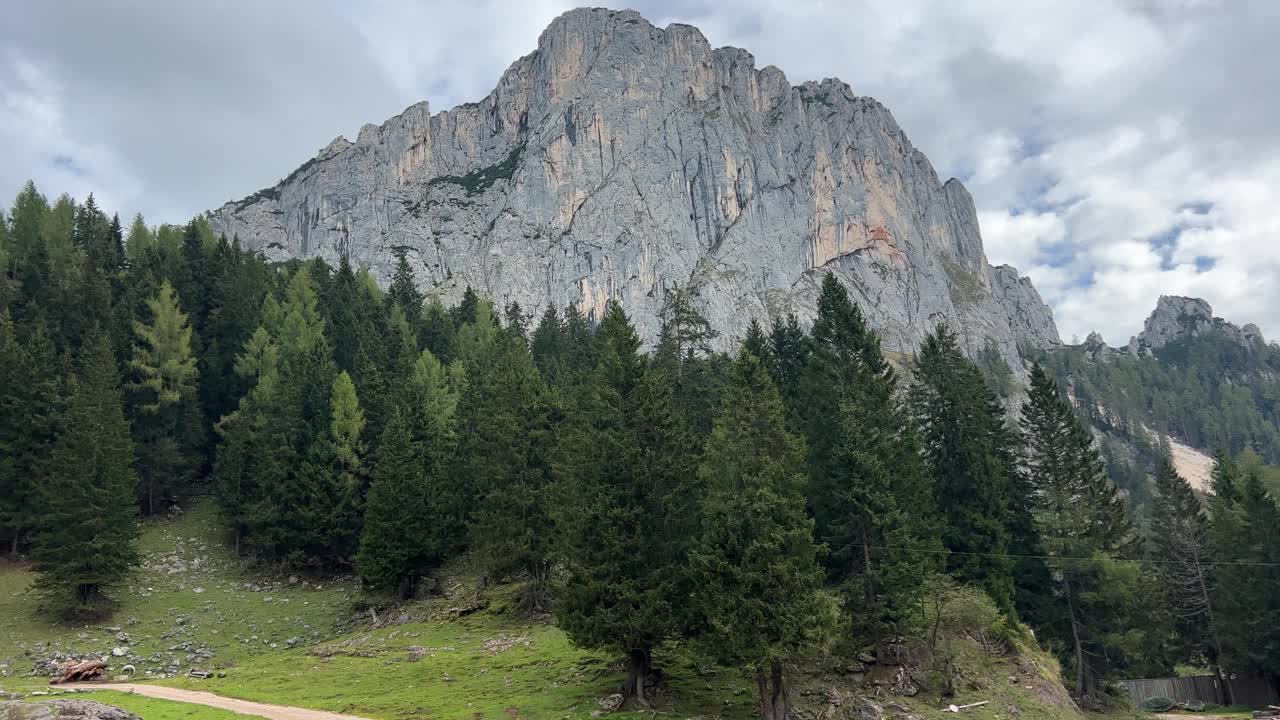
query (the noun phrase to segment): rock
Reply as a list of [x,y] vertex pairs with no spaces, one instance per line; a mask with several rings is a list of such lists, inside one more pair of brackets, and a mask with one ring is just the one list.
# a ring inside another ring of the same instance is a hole
[[112,649],[111,654],[115,657],[123,657],[127,655],[129,651],[129,647],[125,646],[117,646]]
[[293,648],[305,643],[305,638],[298,636],[287,639],[285,643],[288,648]]
[[1214,317],[1211,306],[1203,299],[1178,296],[1160,296],[1155,309],[1144,323],[1144,330],[1129,342],[1129,351],[1135,355],[1149,354],[1173,342],[1203,335],[1212,332],[1218,332],[1243,347],[1250,348],[1258,344],[1266,344],[1261,332],[1257,325],[1247,324],[1242,328],[1220,318]]
[[868,664],[874,664],[876,661],[876,657],[872,654],[868,652],[862,652],[857,655],[857,660],[862,663]]
[[869,670],[866,664],[859,662],[849,664],[845,669],[845,672],[851,674],[860,674],[865,673]]
[[128,633],[123,632],[119,632],[115,637],[116,640],[121,643],[130,643],[131,639]]
[[625,698],[619,693],[614,693],[598,700],[598,704],[601,710],[605,712],[614,712],[621,708]]
[[0,720],[141,720],[139,717],[113,706],[86,700],[56,700],[31,703],[11,701],[0,703]]
[[550,304],[575,307],[597,322],[608,299],[620,301],[649,345],[658,337],[660,309],[677,284],[697,290],[694,303],[718,333],[716,349],[731,349],[751,322],[794,312],[803,323],[813,320],[821,280],[830,272],[847,286],[889,351],[911,352],[939,321],[948,320],[971,355],[992,346],[1019,376],[1024,374],[1019,344],[1040,349],[1060,343],[1051,312],[1029,281],[1012,268],[987,264],[973,200],[958,180],[941,180],[884,106],[835,79],[792,85],[777,67],[757,68],[750,52],[733,48],[713,49],[698,30],[685,24],[656,28],[635,12],[579,8],[558,17],[542,34],[536,50],[512,64],[487,98],[433,115],[424,101],[379,125],[365,125],[354,142],[338,138],[276,185],[211,211],[210,226],[273,260],[319,257],[334,265],[345,255],[387,284],[400,253],[408,260],[420,287],[448,304],[457,302],[468,284],[503,305],[516,300],[533,320]]

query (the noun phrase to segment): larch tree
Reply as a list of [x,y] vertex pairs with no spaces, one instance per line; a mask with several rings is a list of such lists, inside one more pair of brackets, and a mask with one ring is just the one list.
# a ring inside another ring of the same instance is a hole
[[171,284],[166,280],[162,284],[156,297],[146,302],[150,312],[149,322],[135,321],[133,327],[136,342],[130,364],[136,380],[128,386],[135,394],[139,421],[134,428],[141,476],[139,486],[141,505],[149,516],[167,508],[169,502],[186,496],[195,469],[199,467],[197,435],[203,431],[196,395],[198,376],[197,362],[191,347],[192,329]]

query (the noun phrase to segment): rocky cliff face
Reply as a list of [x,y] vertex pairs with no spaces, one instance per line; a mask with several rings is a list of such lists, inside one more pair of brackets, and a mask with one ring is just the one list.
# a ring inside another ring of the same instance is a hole
[[1177,296],[1161,296],[1155,309],[1145,322],[1143,331],[1131,339],[1128,348],[1134,355],[1152,352],[1172,342],[1216,331],[1246,347],[1265,342],[1260,330],[1254,323],[1240,327],[1214,316],[1210,304],[1203,299]]
[[211,212],[212,226],[275,259],[319,256],[332,263],[345,254],[387,281],[398,253],[406,253],[423,288],[449,304],[469,285],[503,303],[517,301],[533,317],[548,304],[575,305],[598,318],[608,298],[620,300],[648,340],[657,335],[657,312],[674,286],[688,286],[727,348],[744,333],[749,321],[791,312],[810,321],[823,274],[833,273],[848,287],[891,350],[910,351],[938,321],[951,322],[972,352],[992,343],[1020,373],[1018,344],[1045,347],[1059,342],[1050,310],[1016,269],[987,265],[972,198],[956,179],[941,183],[926,157],[913,147],[886,108],[835,79],[792,86],[777,67],[756,68],[749,52],[733,48],[712,49],[698,29],[680,24],[657,29],[634,12],[584,9],[563,14],[543,32],[536,51],[512,64],[486,99],[432,115],[423,102],[378,126],[366,125],[354,143],[340,137],[277,185]]

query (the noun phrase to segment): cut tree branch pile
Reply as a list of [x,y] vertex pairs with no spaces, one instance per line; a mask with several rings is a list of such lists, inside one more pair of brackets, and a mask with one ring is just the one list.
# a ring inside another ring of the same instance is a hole
[[103,672],[108,666],[107,661],[99,659],[87,659],[89,660],[73,661],[63,667],[60,675],[51,679],[49,684],[54,685],[67,683],[99,680],[103,679]]

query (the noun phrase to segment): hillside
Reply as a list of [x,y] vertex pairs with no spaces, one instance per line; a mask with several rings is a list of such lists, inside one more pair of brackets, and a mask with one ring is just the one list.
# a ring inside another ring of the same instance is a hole
[[649,342],[657,336],[660,310],[675,286],[690,288],[724,350],[742,338],[750,321],[796,313],[805,324],[813,319],[820,280],[830,270],[846,285],[890,350],[911,352],[939,320],[952,322],[971,356],[992,346],[1010,367],[1021,368],[1019,346],[1043,348],[1059,343],[1051,311],[1014,267],[988,265],[972,198],[956,178],[943,182],[884,106],[835,79],[792,85],[778,67],[755,68],[753,55],[739,48],[712,48],[700,31],[684,24],[658,28],[633,11],[577,9],[558,17],[542,34],[536,51],[514,62],[487,97],[434,115],[424,101],[379,125],[365,125],[354,142],[339,137],[275,185],[212,211],[211,227],[276,260],[321,257],[334,266],[342,256],[369,267],[385,286],[401,253],[409,259],[418,287],[452,305],[469,285],[501,306],[515,301],[533,319],[549,305],[574,306],[598,322],[609,299],[620,301]]
[[[120,633],[128,634],[128,652],[112,662],[115,675],[127,662],[165,682],[239,698],[356,714],[380,720],[407,718],[596,717],[624,677],[616,657],[574,649],[548,620],[520,617],[509,605],[519,586],[503,585],[482,589],[463,565],[445,572],[443,595],[404,606],[374,622],[367,612],[356,612],[350,585],[339,581],[268,579],[242,570],[219,540],[207,505],[179,518],[149,523],[144,534],[145,564],[116,619],[100,624],[54,625],[32,611],[24,589],[30,577],[20,565],[0,568],[0,683],[7,691],[43,691],[43,660],[61,654],[106,654],[122,644]],[[965,713],[974,720],[1040,719],[1071,720],[1080,717],[1060,684],[1056,662],[1027,647],[990,656],[972,638],[955,639],[963,682],[955,698],[940,698],[935,688],[907,698],[889,690],[898,666],[870,664],[849,668],[819,657],[807,660],[794,688],[800,717],[941,718],[946,704],[991,700],[990,705]],[[687,647],[669,646],[658,658],[666,674],[654,703],[662,714],[732,718],[756,717],[753,682],[746,674],[697,664]],[[103,693],[101,699],[143,715],[148,720],[230,720],[232,713],[115,693]],[[193,667],[221,671],[227,676],[203,681],[177,676]]]
[[1110,347],[1095,333],[1078,346],[1065,346],[1043,356],[1061,380],[1070,386],[1081,412],[1098,432],[1113,478],[1143,505],[1150,497],[1142,478],[1155,457],[1161,437],[1167,439],[1182,474],[1205,491],[1213,454],[1221,450],[1237,456],[1247,452],[1266,464],[1280,464],[1280,347],[1267,343],[1256,326],[1248,324],[1241,327],[1213,315],[1212,308],[1202,299],[1164,296],[1145,323],[1144,330],[1123,347]]

